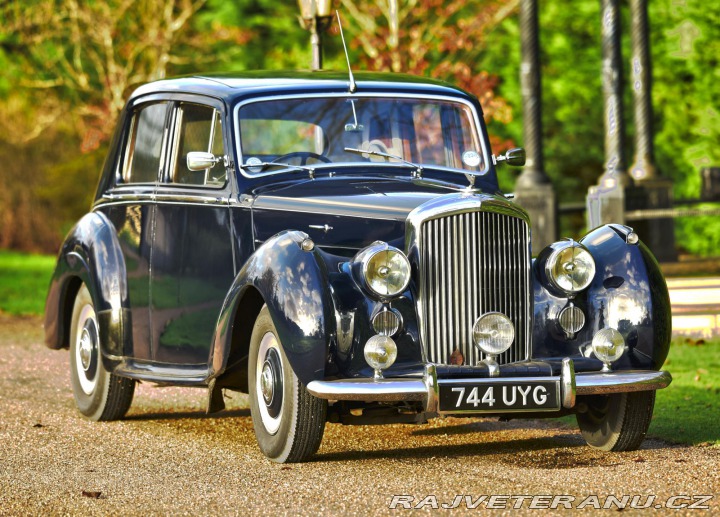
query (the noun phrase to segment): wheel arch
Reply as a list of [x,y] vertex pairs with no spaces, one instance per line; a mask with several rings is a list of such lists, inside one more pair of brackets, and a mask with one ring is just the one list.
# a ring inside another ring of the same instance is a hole
[[330,340],[335,332],[334,307],[325,263],[315,250],[303,250],[302,243],[308,238],[307,234],[297,231],[284,231],[267,240],[250,258],[238,274],[225,300],[214,338],[212,363],[213,377],[223,378],[223,386],[232,381],[243,383],[247,389],[247,367],[247,360],[251,333],[256,317],[263,305],[267,305],[281,344],[296,375],[304,384],[323,378]]

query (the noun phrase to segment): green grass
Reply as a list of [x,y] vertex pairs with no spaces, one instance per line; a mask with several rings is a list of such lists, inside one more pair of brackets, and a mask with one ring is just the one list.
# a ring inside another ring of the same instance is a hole
[[711,341],[675,339],[671,347],[669,356],[663,368],[669,371],[673,377],[673,382],[668,388],[658,391],[653,418],[648,434],[671,442],[720,445],[720,367],[720,341]]
[[40,314],[44,313],[44,305],[50,280],[56,260],[55,256],[28,254],[5,250],[0,250],[0,311],[19,315]]

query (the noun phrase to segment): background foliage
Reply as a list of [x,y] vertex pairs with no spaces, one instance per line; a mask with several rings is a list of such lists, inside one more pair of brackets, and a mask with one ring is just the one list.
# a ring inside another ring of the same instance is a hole
[[[127,96],[139,84],[164,77],[202,71],[257,69],[306,68],[310,60],[307,33],[298,25],[295,1],[259,0],[13,0],[0,4],[0,182],[0,247],[55,252],[64,233],[88,208],[112,128]],[[483,103],[496,152],[522,141],[519,77],[518,0],[334,0],[342,15],[355,68],[413,73],[448,80],[475,93]],[[720,89],[716,86],[720,77],[720,3],[697,0],[655,0],[649,2],[652,46],[657,163],[662,173],[673,179],[676,197],[698,197],[701,166],[720,165]],[[582,200],[603,170],[600,32],[600,3],[596,0],[540,0],[546,167],[562,202]],[[716,217],[679,220],[677,241],[694,253],[716,254],[720,243],[720,221]],[[629,79],[629,18],[627,4],[623,8],[628,162],[632,162],[632,103]],[[325,36],[325,63],[328,68],[345,69],[336,25]],[[514,175],[504,169],[503,188],[512,190]]]

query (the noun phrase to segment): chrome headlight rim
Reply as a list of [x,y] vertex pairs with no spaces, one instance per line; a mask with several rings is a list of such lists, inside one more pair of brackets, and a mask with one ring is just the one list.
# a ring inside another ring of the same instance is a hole
[[[592,282],[597,272],[594,258],[590,252],[586,247],[574,240],[568,239],[567,241],[554,244],[552,251],[545,262],[545,275],[552,287],[557,290],[569,296],[574,296],[588,288]],[[580,284],[576,287],[570,287],[562,286],[554,274],[553,270],[561,255],[570,248],[576,248],[589,257],[591,266],[590,267],[587,281],[583,284]]]
[[[377,241],[363,249],[356,257],[355,261],[360,263],[360,271],[363,285],[370,294],[381,300],[388,300],[396,297],[406,291],[410,283],[411,277],[411,265],[409,260],[403,251],[382,241]],[[369,279],[370,262],[377,254],[382,252],[395,254],[404,261],[407,273],[400,287],[396,289],[384,293],[377,290],[373,287]]]

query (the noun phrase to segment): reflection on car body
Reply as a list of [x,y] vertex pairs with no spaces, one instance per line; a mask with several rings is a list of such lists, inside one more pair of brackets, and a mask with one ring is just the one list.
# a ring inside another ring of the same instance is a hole
[[224,388],[248,393],[258,444],[265,455],[278,462],[306,460],[318,450],[326,422],[365,423],[423,422],[440,415],[558,416],[575,413],[587,443],[607,451],[638,448],[650,422],[655,391],[670,384],[670,374],[660,370],[669,347],[670,324],[668,292],[655,260],[630,227],[606,224],[577,241],[563,239],[531,258],[529,217],[499,190],[496,163],[522,164],[522,150],[493,157],[477,98],[447,84],[401,75],[358,74],[354,93],[341,74],[297,72],[188,77],[155,82],[137,89],[123,109],[91,210],[70,232],[62,247],[47,299],[46,341],[49,348],[69,348],[73,392],[80,412],[92,420],[121,419],[131,403],[136,380],[208,388],[208,413],[222,410]]

